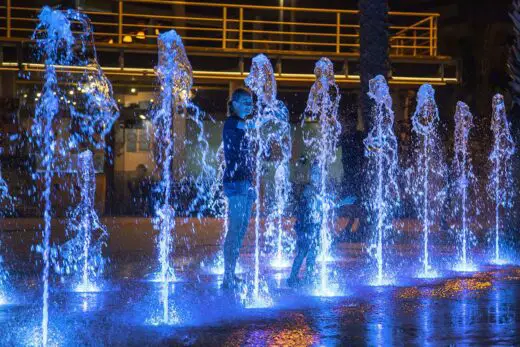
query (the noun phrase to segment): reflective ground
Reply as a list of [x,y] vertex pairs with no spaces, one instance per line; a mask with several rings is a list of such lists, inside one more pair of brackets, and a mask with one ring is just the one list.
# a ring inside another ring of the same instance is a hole
[[[371,287],[373,265],[361,244],[341,244],[329,266],[336,297],[320,297],[313,295],[311,288],[291,289],[284,284],[289,269],[277,270],[265,266],[261,269],[268,283],[274,304],[268,309],[247,309],[237,293],[223,291],[220,287],[220,276],[209,274],[199,267],[200,260],[212,258],[217,248],[195,249],[176,258],[177,274],[181,281],[171,284],[171,309],[173,313],[170,326],[157,324],[162,313],[159,300],[160,284],[146,279],[153,270],[154,259],[137,254],[123,257],[114,256],[99,293],[77,293],[72,291],[73,285],[66,280],[57,279],[52,285],[49,329],[51,345],[125,345],[216,346],[300,346],[391,345],[516,345],[520,339],[520,267],[482,265],[478,273],[458,273],[447,270],[455,262],[448,249],[436,248],[435,264],[442,277],[437,279],[415,279],[414,273],[420,266],[416,247],[404,246],[392,248],[393,286]],[[12,289],[3,296],[8,303],[0,306],[0,345],[11,346],[38,344],[41,319],[41,286],[33,265],[28,262],[11,275]],[[240,275],[248,283],[253,249],[247,248],[241,258],[242,266],[246,271]],[[477,253],[475,259],[485,260],[485,255]],[[267,256],[261,264],[269,264]]]

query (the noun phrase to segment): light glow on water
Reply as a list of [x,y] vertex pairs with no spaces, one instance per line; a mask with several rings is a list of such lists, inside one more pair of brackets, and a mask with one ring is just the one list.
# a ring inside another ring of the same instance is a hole
[[0,306],[2,305],[6,305],[10,303],[8,299],[6,294],[0,289]]
[[[144,279],[145,282],[162,283],[166,280],[165,279],[162,274],[161,271],[159,271],[147,275]],[[167,276],[166,281],[169,283],[181,282],[182,280],[173,272]]]
[[292,261],[283,257],[280,253],[280,255],[276,254],[278,255],[272,259],[270,263],[271,267],[277,269],[283,269],[288,268],[292,266]]
[[75,286],[73,291],[79,293],[95,293],[102,292],[104,288],[92,282],[84,282],[82,281],[81,283]]
[[461,263],[456,264],[453,270],[459,272],[474,272],[478,271],[478,267],[475,264],[467,262],[465,263],[461,262]]
[[506,265],[513,264],[514,262],[506,258],[499,258],[497,259],[495,254],[495,257],[491,260],[491,264],[496,265]]
[[346,295],[346,293],[342,291],[337,283],[333,283],[329,281],[328,285],[325,289],[320,285],[315,287],[311,292],[312,296],[323,297],[341,297]]
[[150,318],[145,321],[145,325],[148,325],[156,327],[161,326],[175,326],[179,325],[181,321],[177,313],[173,307],[170,307],[168,311],[168,315],[166,319],[165,320],[164,314],[161,310],[161,312],[157,312],[152,316],[154,317]]
[[383,287],[386,286],[394,286],[398,283],[397,282],[394,278],[390,278],[382,277],[384,278],[377,277],[368,284],[371,286]]
[[439,278],[440,276],[440,274],[436,271],[430,268],[425,271],[424,270],[418,273],[417,278],[424,279],[432,279]]

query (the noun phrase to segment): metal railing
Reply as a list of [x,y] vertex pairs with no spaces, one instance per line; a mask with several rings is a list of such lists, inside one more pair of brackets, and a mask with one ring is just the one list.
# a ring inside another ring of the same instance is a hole
[[[110,10],[98,11],[86,8],[84,12],[89,15],[95,28],[95,42],[119,45],[155,45],[159,33],[174,28],[183,38],[186,47],[213,50],[246,52],[251,51],[276,51],[300,54],[359,54],[359,12],[355,10],[348,10],[226,4],[210,4],[201,2],[156,0],[119,0],[112,3]],[[400,56],[422,56],[433,57],[437,56],[437,13],[389,12],[390,54]],[[28,40],[36,25],[39,8],[16,6],[14,0],[0,0],[0,38]]]

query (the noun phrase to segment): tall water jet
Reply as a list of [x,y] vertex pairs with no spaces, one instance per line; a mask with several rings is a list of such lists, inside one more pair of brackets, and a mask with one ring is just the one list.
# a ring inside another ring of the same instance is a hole
[[454,154],[452,171],[454,176],[455,194],[456,199],[454,212],[460,226],[457,231],[459,262],[456,266],[456,270],[465,271],[473,271],[475,267],[468,258],[468,248],[471,241],[471,231],[469,227],[469,206],[470,208],[469,196],[470,190],[475,182],[475,177],[473,173],[472,161],[469,151],[469,134],[474,125],[473,118],[468,106],[464,103],[459,101],[456,107],[455,118],[454,143]]
[[160,87],[158,96],[151,112],[151,117],[156,144],[155,161],[161,178],[158,184],[158,190],[160,194],[159,205],[156,211],[156,215],[152,220],[154,228],[159,232],[157,241],[160,269],[159,279],[162,284],[161,294],[162,308],[162,324],[174,323],[175,317],[170,317],[169,306],[169,283],[175,279],[174,269],[171,263],[171,256],[173,245],[173,233],[175,229],[175,211],[172,200],[173,159],[176,155],[175,150],[175,140],[174,121],[175,117],[183,117],[183,110],[187,105],[192,84],[192,69],[184,48],[181,38],[173,29],[158,36],[158,65],[155,70],[157,78],[157,83]]
[[[60,172],[60,168],[56,160],[56,156],[65,157],[70,149],[75,149],[81,144],[87,144],[96,148],[103,148],[105,137],[118,115],[117,105],[113,99],[110,82],[106,79],[97,61],[92,28],[90,21],[86,15],[73,10],[62,11],[44,7],[38,16],[39,22],[33,35],[37,45],[39,55],[43,57],[45,66],[43,87],[37,103],[31,141],[39,153],[39,166],[43,174],[44,187],[42,192],[44,225],[42,245],[37,248],[43,253],[42,338],[42,345],[46,346],[48,341],[48,310],[51,224],[51,185],[54,174]],[[68,73],[57,74],[58,65],[86,67],[76,82],[83,95],[75,99],[73,91],[62,89],[60,82],[70,80]],[[60,110],[70,113],[70,123],[61,122]],[[34,179],[38,179],[39,175],[33,174]]]
[[[269,122],[262,127],[258,126],[248,133],[256,144],[255,159],[255,189],[256,193],[255,210],[255,269],[254,273],[252,306],[270,306],[270,300],[268,288],[264,281],[260,281],[259,269],[260,259],[260,219],[262,204],[262,197],[260,196],[261,176],[262,171],[267,164],[267,158],[272,154],[271,150],[277,147],[281,150],[282,158],[275,163],[275,168],[287,164],[290,157],[290,127],[288,121],[288,112],[283,102],[277,100],[277,88],[273,69],[270,61],[265,55],[259,54],[253,58],[250,72],[245,81],[246,86],[253,92],[256,99],[256,107],[254,115],[254,119],[258,124],[261,120]],[[279,209],[285,210],[284,201],[288,200],[279,201]],[[288,194],[290,190],[283,191]]]
[[369,90],[368,95],[375,103],[372,113],[372,127],[364,141],[365,149],[365,155],[368,159],[368,175],[376,179],[372,181],[369,190],[368,208],[375,221],[375,237],[371,246],[375,251],[375,256],[377,263],[377,274],[375,284],[380,286],[390,282],[385,273],[384,268],[385,264],[383,252],[383,242],[393,230],[392,219],[393,213],[400,203],[400,196],[397,182],[398,170],[397,140],[393,130],[394,122],[394,113],[392,109],[392,101],[386,81],[383,76],[379,75],[369,81]]
[[289,220],[286,215],[286,209],[288,205],[289,195],[291,190],[291,186],[289,180],[289,172],[290,148],[285,150],[281,161],[275,170],[274,181],[273,203],[271,207],[270,212],[267,218],[266,225],[267,233],[272,235],[275,231],[274,243],[275,255],[270,264],[276,268],[282,268],[290,266],[290,262],[286,256],[292,250],[293,245],[286,230],[289,228],[288,222]]
[[495,252],[493,262],[497,264],[502,264],[508,262],[503,257],[501,250],[500,234],[503,232],[503,220],[499,210],[506,210],[512,208],[512,199],[514,194],[512,170],[512,155],[516,152],[516,147],[513,139],[511,135],[510,127],[505,110],[503,95],[497,94],[493,97],[492,104],[493,110],[491,124],[491,129],[493,133],[493,147],[489,159],[492,165],[492,169],[489,175],[487,188],[494,205],[495,211],[494,231],[495,231],[494,240]]
[[98,278],[103,271],[107,260],[102,256],[103,248],[107,246],[108,234],[107,229],[101,222],[95,209],[95,199],[96,181],[93,157],[93,152],[87,149],[79,153],[77,169],[80,194],[80,201],[76,207],[70,211],[68,215],[67,236],[72,237],[65,243],[57,247],[52,260],[57,273],[66,275],[75,274],[80,278],[74,290],[80,292],[95,292],[100,290]]
[[[226,164],[224,154],[224,146],[223,143],[218,148],[216,156],[218,165],[215,178],[210,186],[208,195],[209,199],[207,207],[208,211],[215,217],[223,220],[222,228],[222,232],[219,239],[219,244],[223,245],[228,230],[228,201],[225,197],[223,187],[223,181]],[[221,246],[214,258],[208,261],[201,262],[201,267],[210,273],[214,274],[223,275],[225,271],[224,264],[224,257],[223,246]],[[242,271],[240,264],[237,264],[235,273]]]
[[413,196],[416,211],[422,226],[423,240],[422,270],[418,276],[428,278],[436,277],[437,273],[432,267],[430,259],[430,250],[429,239],[434,223],[438,223],[445,197],[445,188],[446,166],[443,148],[438,130],[439,116],[438,109],[434,98],[435,92],[431,85],[425,84],[419,88],[416,109],[412,117],[412,128],[414,136],[414,156],[410,184],[407,188],[409,193]]
[[310,90],[305,112],[309,116],[310,120],[318,122],[318,131],[316,136],[311,132],[304,133],[304,141],[312,156],[317,162],[320,175],[320,180],[318,198],[319,211],[314,211],[321,215],[319,238],[320,249],[318,259],[321,263],[320,274],[320,284],[316,292],[320,295],[332,295],[329,284],[329,275],[327,267],[327,261],[330,256],[331,238],[331,231],[333,226],[334,216],[332,197],[333,193],[328,186],[330,165],[336,160],[336,152],[341,126],[338,120],[338,111],[340,98],[339,89],[335,81],[333,66],[332,62],[327,58],[322,58],[316,63],[314,72],[316,79]]

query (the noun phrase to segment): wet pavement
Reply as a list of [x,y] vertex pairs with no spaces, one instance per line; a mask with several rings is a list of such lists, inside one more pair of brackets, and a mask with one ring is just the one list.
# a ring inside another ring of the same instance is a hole
[[[179,254],[175,260],[179,282],[170,284],[170,325],[158,324],[161,316],[160,283],[146,280],[153,269],[154,259],[137,255],[113,258],[99,292],[77,293],[68,279],[55,278],[50,295],[50,345],[97,345],[244,346],[349,346],[430,345],[435,346],[458,345],[517,345],[520,341],[520,267],[513,265],[503,266],[481,265],[478,272],[460,274],[449,269],[454,260],[448,247],[435,249],[436,267],[442,277],[435,279],[416,279],[415,273],[420,266],[416,247],[403,245],[392,248],[393,285],[381,287],[371,286],[373,266],[362,244],[340,244],[334,258],[328,265],[334,296],[322,297],[314,295],[313,287],[289,288],[285,283],[289,269],[277,270],[268,266],[269,255],[264,255],[261,272],[268,285],[273,304],[266,308],[248,308],[241,291],[231,292],[220,289],[221,276],[212,274],[199,266],[201,260],[213,258],[216,248],[194,249],[188,253]],[[39,341],[41,317],[41,287],[37,273],[27,264],[11,274],[12,287],[4,293],[7,304],[0,305],[0,346],[37,345]],[[239,275],[247,283],[251,281],[253,248],[247,248],[241,259],[243,273]],[[476,253],[474,258],[485,262],[485,254]]]

